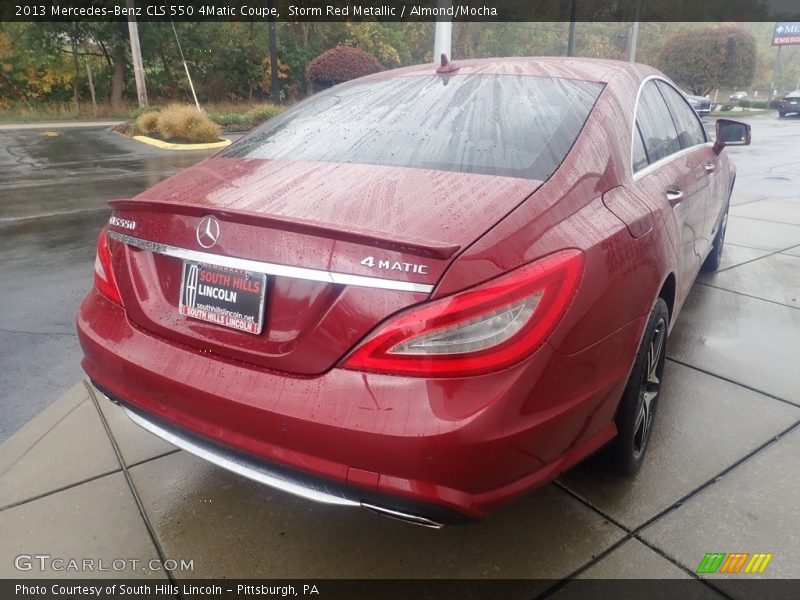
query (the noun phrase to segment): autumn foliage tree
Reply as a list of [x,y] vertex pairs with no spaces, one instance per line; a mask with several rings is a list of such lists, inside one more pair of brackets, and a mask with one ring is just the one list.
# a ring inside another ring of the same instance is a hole
[[[85,107],[90,96],[87,67],[91,70],[98,102],[113,106],[116,115],[127,111],[137,102],[126,22],[0,22],[0,112],[49,105],[73,108],[76,100]],[[141,20],[139,30],[150,101],[161,106],[177,101],[193,102],[178,45],[179,40],[201,104],[236,102],[262,103],[272,98],[273,84],[269,29],[264,22],[223,21],[181,22],[170,22]],[[275,22],[279,87],[282,102],[291,102],[317,89],[371,72],[408,65],[433,62],[434,22]],[[636,61],[660,67],[686,88],[701,93],[717,87],[767,86],[778,75],[777,87],[786,91],[793,90],[800,74],[800,46],[782,48],[781,73],[773,73],[775,48],[770,46],[773,23],[741,23],[735,26],[709,26],[694,22],[648,21],[641,24]],[[453,25],[452,58],[457,61],[494,56],[557,56],[566,54],[569,24],[565,22],[497,23],[456,21]],[[578,23],[575,32],[575,56],[624,59],[629,28],[613,20]],[[757,41],[755,47],[745,30],[754,34]],[[349,54],[354,61],[342,60],[343,52]],[[739,0],[708,0],[714,4]],[[322,0],[310,0],[306,3],[322,4]]]
[[306,77],[316,91],[353,79],[375,73],[383,70],[381,63],[372,55],[358,48],[347,46],[339,46],[324,52],[310,63],[306,72]]
[[658,66],[666,74],[693,94],[706,95],[714,88],[725,87],[749,87],[754,78],[757,59],[755,39],[751,34],[736,26],[716,26],[679,32],[666,43],[658,59]]

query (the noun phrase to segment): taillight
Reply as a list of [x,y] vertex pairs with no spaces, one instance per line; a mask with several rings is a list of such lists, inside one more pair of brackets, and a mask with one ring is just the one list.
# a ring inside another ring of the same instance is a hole
[[341,365],[350,369],[413,376],[469,376],[502,369],[521,361],[542,345],[563,316],[573,297],[583,271],[583,253],[572,249],[555,253],[469,290],[410,309],[380,326]]
[[108,299],[121,306],[123,305],[121,297],[116,283],[111,264],[111,257],[108,245],[107,236],[107,229],[105,226],[98,235],[96,250],[96,257],[94,267],[94,285],[99,292]]

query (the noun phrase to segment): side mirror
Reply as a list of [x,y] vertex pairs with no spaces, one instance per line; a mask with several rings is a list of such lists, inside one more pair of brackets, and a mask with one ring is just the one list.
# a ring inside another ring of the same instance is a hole
[[749,145],[751,141],[751,128],[749,124],[727,119],[718,119],[716,122],[716,140],[714,146],[714,150],[718,155],[725,146],[734,146]]

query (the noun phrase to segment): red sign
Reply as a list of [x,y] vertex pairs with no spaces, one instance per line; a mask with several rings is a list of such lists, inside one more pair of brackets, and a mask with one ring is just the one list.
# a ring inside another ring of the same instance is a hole
[[253,334],[260,334],[263,326],[266,280],[266,274],[249,272],[192,262],[184,261],[179,306],[179,314],[189,317],[213,323]]
[[800,45],[800,22],[781,22],[776,23],[773,36],[772,45]]

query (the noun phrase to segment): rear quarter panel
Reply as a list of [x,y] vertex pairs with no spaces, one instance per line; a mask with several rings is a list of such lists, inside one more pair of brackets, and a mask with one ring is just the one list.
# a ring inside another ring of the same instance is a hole
[[[538,371],[531,366],[520,378],[518,385],[527,387],[505,410],[505,428],[521,433],[514,447],[546,464],[572,451],[582,456],[596,448],[595,441],[611,439],[615,432],[613,419],[634,359],[648,315],[667,276],[675,267],[675,255],[667,229],[668,223],[655,204],[636,198],[645,212],[649,206],[651,227],[631,232],[624,221],[603,204],[603,193],[623,185],[631,194],[630,143],[638,80],[625,72],[607,84],[576,143],[557,172],[539,190],[471,246],[450,266],[434,293],[436,297],[449,294],[564,248],[579,248],[584,252],[585,262],[583,276],[568,311],[548,341],[553,354],[545,368]],[[558,423],[550,438],[536,427],[543,419]]]
[[654,210],[652,230],[635,240],[623,221],[606,208],[602,201],[603,193],[619,185],[630,185],[630,138],[638,79],[622,72],[610,80],[602,93],[581,134],[559,169],[536,193],[461,254],[445,274],[435,292],[436,297],[452,293],[564,248],[578,248],[584,251],[586,261],[582,279],[570,308],[550,339],[551,345],[562,354],[574,354],[591,346],[650,311],[661,286],[674,265],[674,252],[667,236],[664,217]]

